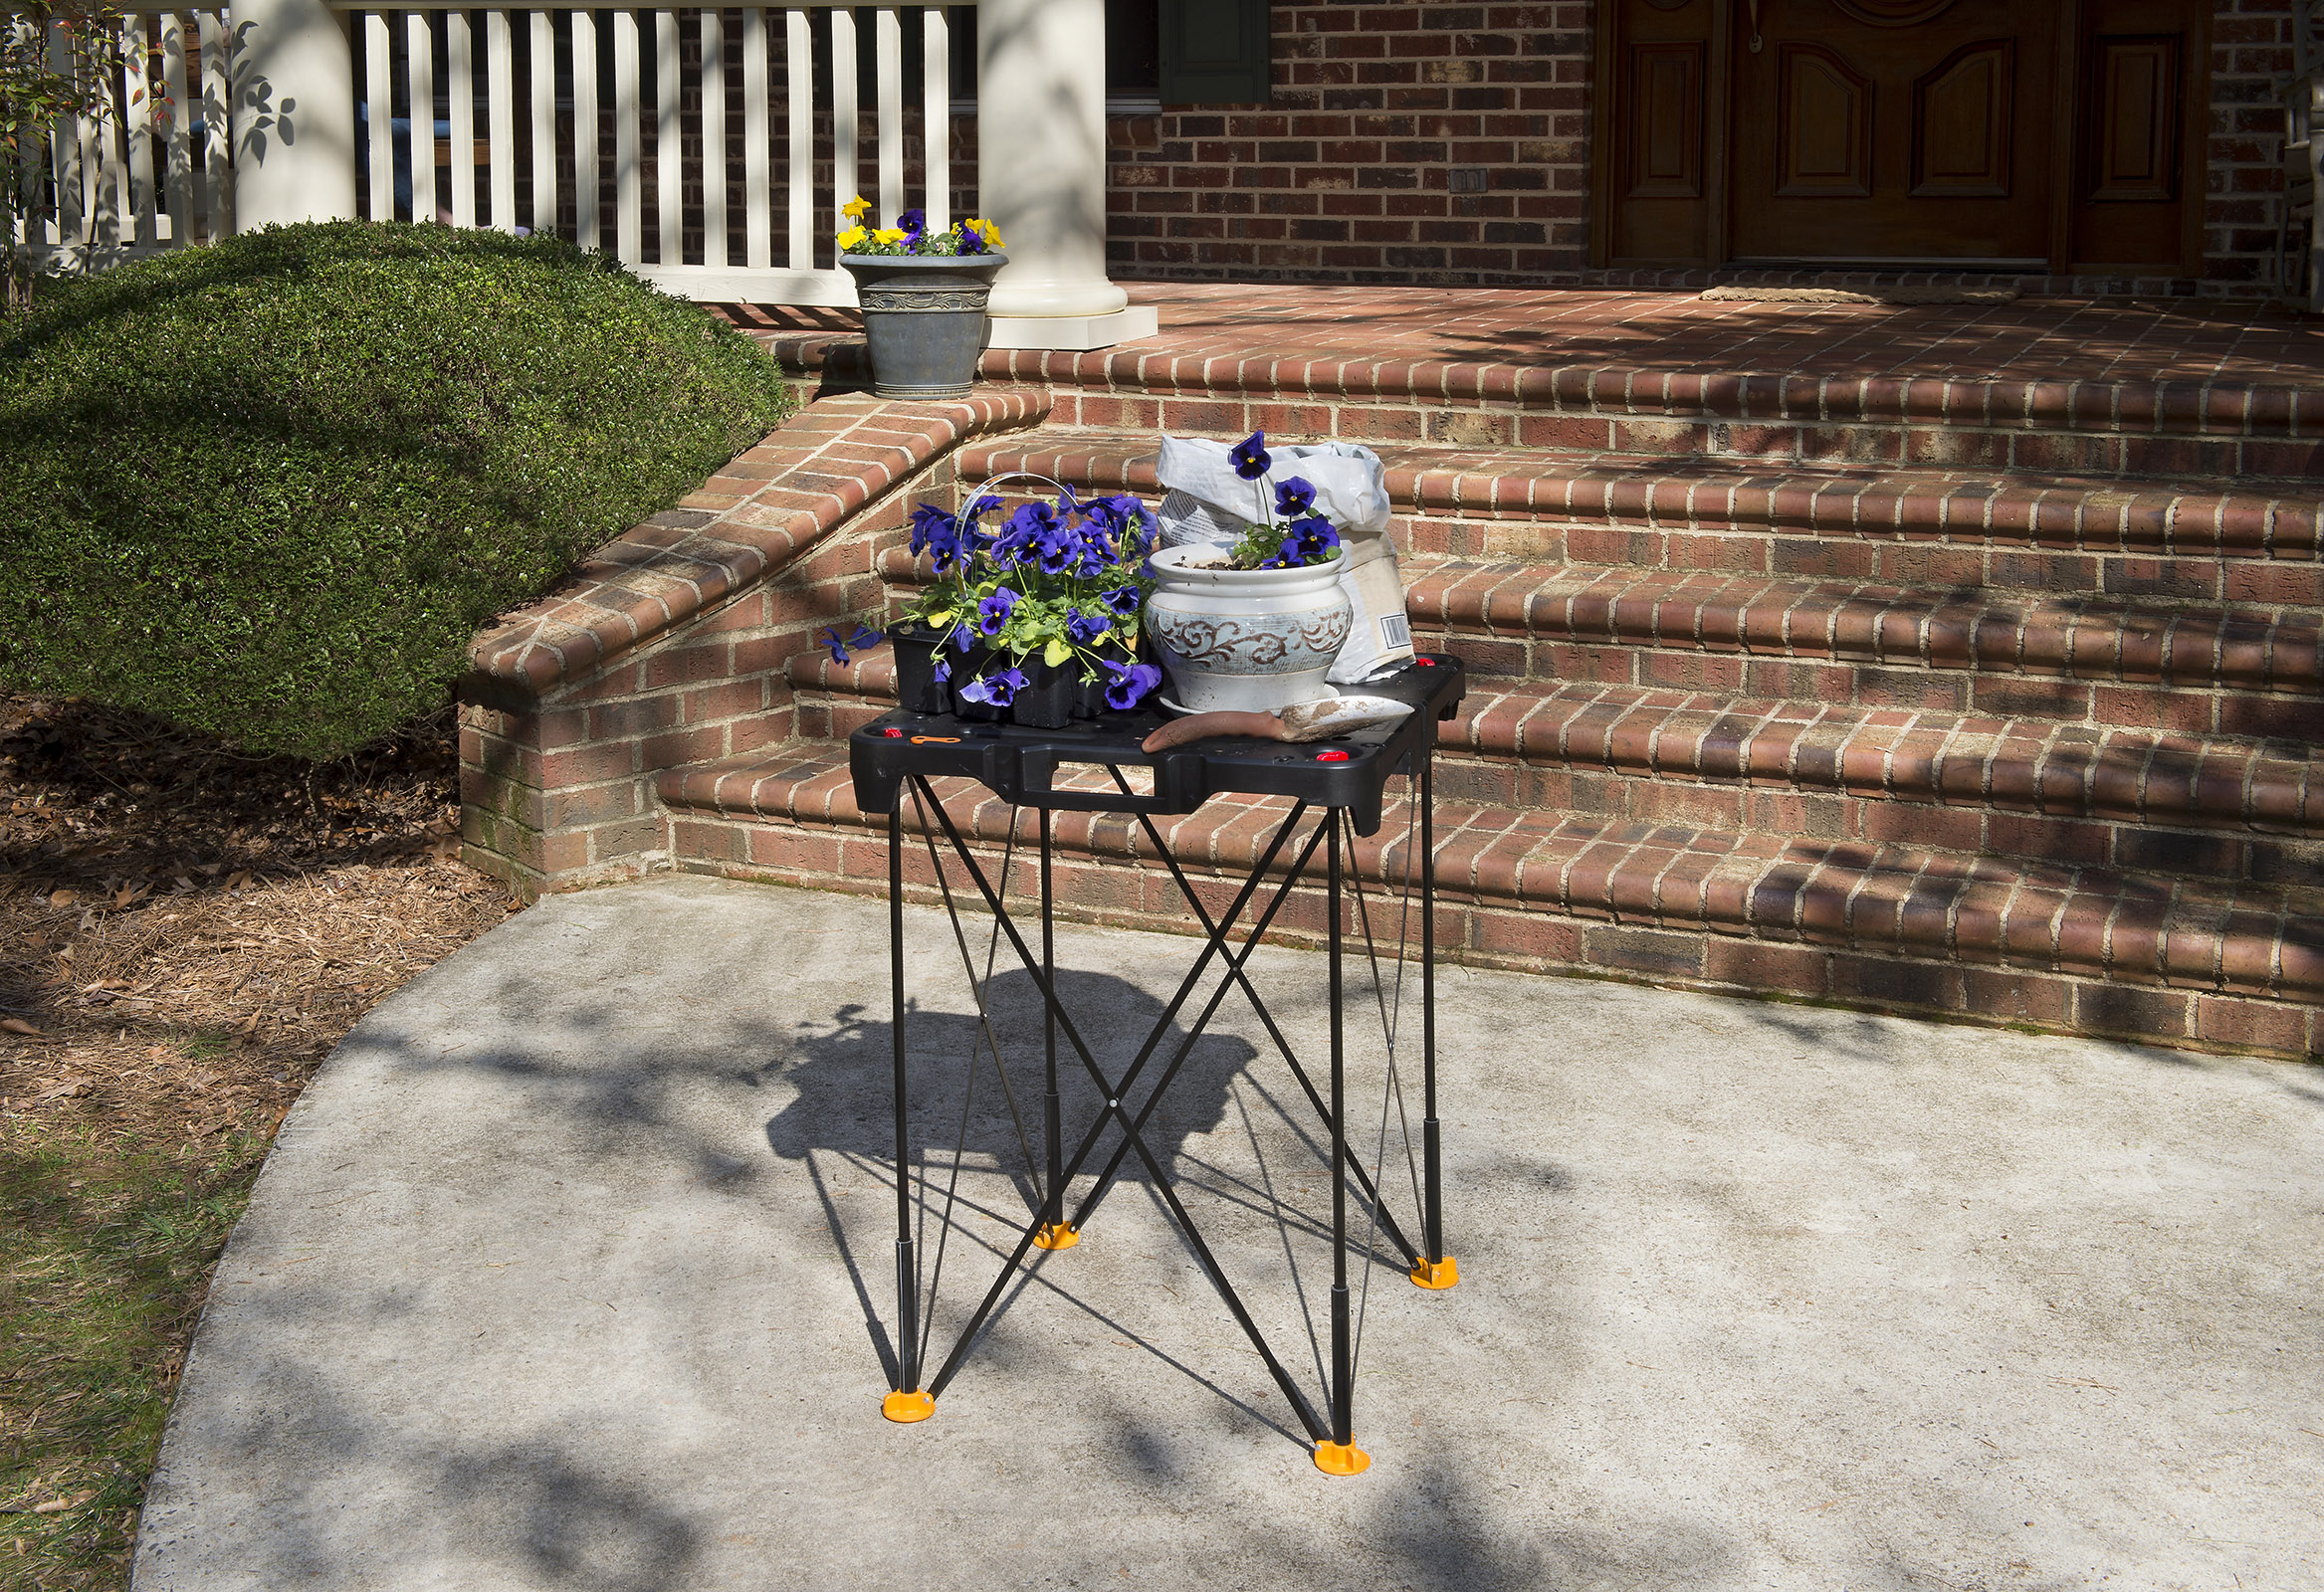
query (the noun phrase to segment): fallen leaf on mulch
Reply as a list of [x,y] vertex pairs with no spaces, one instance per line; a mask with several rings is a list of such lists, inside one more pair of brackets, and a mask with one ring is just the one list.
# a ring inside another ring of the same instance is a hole
[[43,1032],[39,1027],[19,1017],[10,1016],[0,1019],[0,1031],[21,1035],[36,1036]]

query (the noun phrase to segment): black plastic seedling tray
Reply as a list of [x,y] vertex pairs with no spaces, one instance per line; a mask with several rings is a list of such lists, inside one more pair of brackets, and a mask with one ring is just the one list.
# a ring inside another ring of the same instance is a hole
[[[1465,694],[1465,671],[1454,657],[1424,654],[1393,676],[1350,692],[1410,701],[1416,710],[1400,721],[1325,740],[1295,744],[1238,736],[1213,737],[1148,755],[1139,744],[1169,717],[1158,709],[1140,709],[1052,730],[896,709],[859,728],[849,737],[850,766],[858,808],[868,814],[889,812],[908,776],[974,778],[1012,804],[1043,809],[1162,814],[1189,814],[1215,793],[1278,795],[1349,810],[1361,835],[1380,827],[1383,784],[1395,772],[1409,772],[1409,755],[1432,744],[1435,722],[1452,716]],[[1152,767],[1152,792],[1058,787],[1057,781],[1081,769]]]

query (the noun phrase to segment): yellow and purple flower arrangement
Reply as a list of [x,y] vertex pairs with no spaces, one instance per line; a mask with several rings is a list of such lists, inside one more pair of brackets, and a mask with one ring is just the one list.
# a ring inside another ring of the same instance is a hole
[[1000,234],[991,222],[976,218],[963,219],[949,228],[932,231],[927,227],[925,210],[908,208],[897,217],[898,226],[877,229],[865,225],[871,204],[859,195],[840,207],[850,225],[835,235],[835,243],[842,253],[859,255],[969,256],[992,253],[1004,247]]

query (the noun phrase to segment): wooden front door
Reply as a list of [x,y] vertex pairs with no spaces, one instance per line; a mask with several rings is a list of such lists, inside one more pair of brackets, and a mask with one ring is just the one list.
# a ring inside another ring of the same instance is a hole
[[1600,0],[1596,251],[1602,265],[1906,264],[2057,271],[2197,271],[2207,0]]

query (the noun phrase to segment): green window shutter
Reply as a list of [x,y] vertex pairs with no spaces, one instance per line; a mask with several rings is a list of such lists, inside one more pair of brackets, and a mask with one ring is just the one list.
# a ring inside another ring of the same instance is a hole
[[1270,5],[1264,0],[1160,0],[1160,99],[1166,104],[1264,103],[1270,101]]

